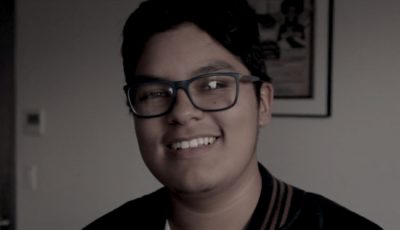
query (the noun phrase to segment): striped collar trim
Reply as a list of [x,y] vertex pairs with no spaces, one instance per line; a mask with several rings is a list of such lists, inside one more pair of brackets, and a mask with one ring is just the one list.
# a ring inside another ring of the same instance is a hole
[[273,230],[278,229],[285,225],[287,223],[291,207],[293,197],[294,187],[291,186],[279,180],[274,177],[259,163],[259,167],[262,178],[262,189],[260,197],[257,206],[249,223],[247,229]]
[[273,179],[273,184],[271,196],[271,202],[269,203],[268,210],[265,217],[262,225],[260,229],[264,230],[269,230],[278,229],[282,227],[287,221],[290,208],[293,194],[293,187],[274,178]]

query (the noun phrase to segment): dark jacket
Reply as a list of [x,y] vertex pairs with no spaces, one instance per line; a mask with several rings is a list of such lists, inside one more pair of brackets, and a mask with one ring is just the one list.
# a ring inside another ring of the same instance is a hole
[[[341,229],[373,230],[383,229],[368,220],[349,210],[326,198],[316,194],[307,192],[282,182],[273,177],[264,167],[260,165],[260,169],[263,183],[261,195],[256,208],[248,224],[247,229],[252,230],[269,229],[292,230],[336,230]],[[168,191],[165,187],[150,194],[129,202],[98,219],[82,230],[88,230],[111,229],[116,230],[129,229],[164,230],[169,207]]]

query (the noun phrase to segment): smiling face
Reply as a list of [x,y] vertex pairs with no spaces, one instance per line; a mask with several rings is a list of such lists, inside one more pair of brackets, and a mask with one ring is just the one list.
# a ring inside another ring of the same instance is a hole
[[[170,113],[156,118],[135,118],[135,129],[141,153],[145,163],[158,180],[170,189],[176,192],[188,194],[199,194],[216,191],[221,191],[229,186],[238,185],[253,173],[258,173],[257,162],[255,150],[259,126],[267,124],[270,118],[270,108],[272,89],[269,84],[262,84],[260,105],[258,104],[252,83],[240,83],[238,99],[236,105],[227,110],[216,112],[205,112],[195,108],[183,90],[178,90],[176,103]],[[178,81],[189,79],[200,74],[215,72],[237,72],[245,75],[249,74],[248,70],[239,60],[202,30],[192,24],[185,23],[173,29],[154,35],[147,43],[137,66],[136,74],[155,77],[163,80]]]

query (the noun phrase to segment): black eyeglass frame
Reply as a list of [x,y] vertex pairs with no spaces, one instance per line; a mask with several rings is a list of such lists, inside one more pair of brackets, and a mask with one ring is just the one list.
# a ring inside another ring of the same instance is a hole
[[[148,79],[140,82],[124,85],[123,89],[126,95],[130,109],[135,116],[139,118],[150,118],[159,117],[168,114],[173,108],[176,102],[177,93],[179,89],[184,90],[194,108],[206,112],[216,112],[226,110],[232,108],[237,102],[238,97],[239,93],[239,85],[240,81],[254,82],[258,82],[263,81],[260,77],[249,75],[243,75],[239,73],[235,72],[216,72],[214,73],[210,73],[202,74],[186,80],[178,81],[172,81],[156,79]],[[229,76],[234,78],[236,83],[236,93],[235,97],[233,101],[229,106],[219,109],[204,109],[195,104],[189,92],[189,85],[194,81],[200,78],[210,77],[208,76]],[[158,83],[168,85],[172,90],[172,99],[168,109],[164,112],[158,114],[152,115],[142,115],[135,111],[134,106],[133,106],[129,95],[130,91],[142,85],[149,84],[152,83]]]

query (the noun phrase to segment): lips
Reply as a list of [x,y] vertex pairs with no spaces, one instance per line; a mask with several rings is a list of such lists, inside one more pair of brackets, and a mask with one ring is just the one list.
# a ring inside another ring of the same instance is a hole
[[210,137],[201,137],[185,140],[179,141],[175,141],[168,145],[169,148],[173,150],[182,150],[199,148],[205,146],[213,144],[217,138],[218,137],[212,136],[208,136]]

